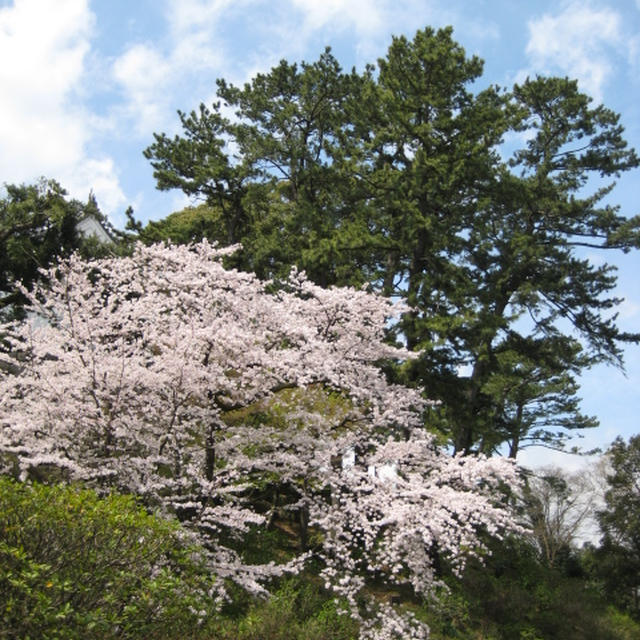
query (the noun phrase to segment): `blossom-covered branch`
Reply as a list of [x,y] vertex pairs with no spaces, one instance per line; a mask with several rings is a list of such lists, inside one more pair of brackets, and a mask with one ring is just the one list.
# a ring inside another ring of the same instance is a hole
[[[399,305],[364,290],[316,287],[297,271],[277,288],[246,273],[224,269],[220,260],[227,253],[204,242],[191,247],[139,246],[131,257],[86,262],[75,255],[46,274],[47,284],[25,292],[32,306],[31,321],[2,327],[8,358],[17,363],[0,381],[0,461],[5,471],[28,477],[44,467],[100,487],[113,487],[140,495],[146,502],[178,515],[210,550],[212,566],[221,578],[231,578],[253,591],[261,591],[266,580],[286,569],[298,571],[311,551],[323,561],[326,585],[351,603],[351,614],[362,622],[363,639],[416,636],[420,624],[379,607],[364,611],[361,604],[370,577],[384,575],[387,582],[411,585],[417,595],[427,595],[435,583],[434,549],[462,569],[465,557],[480,550],[478,529],[498,534],[511,526],[509,514],[494,495],[498,482],[516,482],[513,467],[502,461],[446,456],[423,430],[422,415],[427,402],[417,391],[388,383],[377,364],[382,360],[405,360],[413,354],[383,342],[385,324],[400,311]],[[240,538],[252,527],[271,524],[273,513],[257,506],[253,488],[267,484],[287,497],[278,506],[299,514],[301,553],[287,565],[248,566],[225,540]],[[316,547],[307,549],[306,528],[318,531]]]

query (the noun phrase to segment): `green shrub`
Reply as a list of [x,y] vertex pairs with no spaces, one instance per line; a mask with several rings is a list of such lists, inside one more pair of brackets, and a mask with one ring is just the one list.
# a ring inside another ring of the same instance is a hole
[[615,610],[597,589],[581,575],[579,555],[572,561],[568,558],[558,566],[551,568],[539,562],[534,551],[528,544],[516,538],[507,538],[500,543],[490,542],[492,553],[483,565],[471,560],[461,581],[448,579],[451,590],[437,605],[429,603],[426,607],[433,640],[453,639],[512,640],[625,640],[640,637],[639,628],[632,619]]
[[75,487],[20,483],[0,477],[0,639],[117,639],[190,638],[212,617],[212,601],[208,594],[214,583],[194,549],[182,542],[177,525],[148,514],[130,496],[112,495],[101,499],[92,491]]
[[605,621],[608,627],[616,634],[616,638],[620,638],[620,640],[632,640],[640,638],[640,623],[632,618],[628,613],[620,611],[611,606],[607,609]]
[[340,613],[334,599],[313,582],[309,575],[286,579],[281,586],[267,601],[253,603],[243,617],[233,620],[229,620],[219,628],[214,636],[216,640],[355,640],[358,636],[358,625],[347,615]]

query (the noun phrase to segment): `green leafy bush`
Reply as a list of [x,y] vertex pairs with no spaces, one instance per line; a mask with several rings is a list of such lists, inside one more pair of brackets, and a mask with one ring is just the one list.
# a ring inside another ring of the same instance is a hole
[[209,594],[213,586],[213,580],[200,560],[196,549],[183,542],[177,525],[146,513],[131,496],[111,495],[101,499],[92,491],[76,487],[18,483],[6,478],[0,478],[0,639],[78,639],[191,638],[213,619],[213,601]]
[[426,621],[430,626],[432,640],[470,639],[495,640],[624,640],[640,637],[640,627],[628,616],[615,609],[599,590],[596,584],[581,573],[581,558],[578,552],[559,561],[554,568],[540,562],[534,549],[523,540],[514,537],[489,544],[492,552],[483,565],[471,560],[461,581],[447,580],[451,590],[441,595],[440,601],[426,605]]
[[355,640],[358,636],[358,625],[346,614],[339,612],[337,603],[308,576],[299,576],[285,580],[268,600],[253,603],[242,617],[225,621],[216,631],[213,637],[217,640]]

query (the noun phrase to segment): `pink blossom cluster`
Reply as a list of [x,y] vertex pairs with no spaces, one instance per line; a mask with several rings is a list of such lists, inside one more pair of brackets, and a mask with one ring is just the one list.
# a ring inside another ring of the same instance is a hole
[[[0,462],[3,472],[16,472],[26,477],[42,466],[57,468],[65,477],[131,492],[168,513],[177,514],[209,548],[213,571],[259,593],[267,580],[285,570],[299,571],[310,552],[304,550],[288,565],[247,565],[233,549],[218,542],[220,532],[240,538],[251,527],[269,525],[277,508],[299,515],[302,526],[316,532],[313,551],[324,561],[323,577],[329,589],[346,599],[351,614],[361,622],[363,639],[422,637],[427,633],[419,622],[369,598],[372,607],[362,609],[371,576],[390,584],[410,584],[418,595],[428,595],[435,585],[434,554],[441,554],[460,570],[469,554],[482,552],[478,529],[500,536],[514,521],[496,492],[499,483],[516,483],[515,469],[505,461],[447,456],[422,427],[426,402],[417,391],[389,383],[377,365],[384,360],[402,361],[414,355],[384,342],[384,326],[402,311],[401,306],[370,292],[348,288],[320,289],[296,271],[280,286],[222,266],[228,252],[203,242],[194,246],[138,246],[130,257],[86,261],[75,255],[46,274],[48,283],[29,293],[31,320],[2,327],[8,357],[17,360],[19,375],[4,373],[0,383]],[[255,508],[254,489],[258,484],[288,498],[273,503],[271,511]]]

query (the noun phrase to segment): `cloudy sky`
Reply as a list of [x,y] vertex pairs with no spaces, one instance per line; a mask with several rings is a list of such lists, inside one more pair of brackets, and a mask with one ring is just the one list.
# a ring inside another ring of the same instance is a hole
[[[620,113],[630,144],[640,150],[640,0],[200,0],[0,0],[0,183],[29,182],[42,175],[57,179],[73,196],[84,199],[92,188],[101,206],[116,226],[122,226],[126,207],[131,204],[140,220],[158,219],[186,204],[181,194],[156,192],[150,166],[141,153],[152,141],[153,132],[178,132],[177,109],[190,110],[202,102],[211,103],[218,76],[239,84],[285,59],[314,61],[328,44],[345,68],[360,67],[384,55],[393,34],[412,37],[418,28],[453,25],[455,37],[469,53],[485,59],[484,82],[509,86],[533,73],[576,77],[584,91]],[[640,346],[627,349],[627,377],[615,370],[598,367],[583,377],[583,411],[599,416],[602,426],[585,438],[585,446],[606,446],[618,433],[626,437],[640,431]],[[610,259],[619,266],[620,322],[626,330],[640,330],[640,258],[634,254]],[[628,215],[640,213],[637,195],[640,170],[621,179],[612,198]],[[550,459],[543,451],[530,455],[530,459]]]

